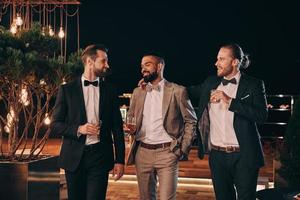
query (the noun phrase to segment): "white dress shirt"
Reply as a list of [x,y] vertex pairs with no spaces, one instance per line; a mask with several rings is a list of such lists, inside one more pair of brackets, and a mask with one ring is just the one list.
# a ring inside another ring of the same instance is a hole
[[144,104],[143,116],[142,125],[141,129],[136,139],[145,143],[150,144],[158,144],[163,143],[170,142],[173,140],[172,139],[168,134],[164,128],[163,124],[162,107],[164,88],[164,79],[158,83],[160,87],[160,90],[152,90],[151,92],[147,92]]
[[[233,112],[228,110],[229,105],[226,105],[222,100],[218,103],[210,103],[209,107],[210,127],[210,140],[213,145],[218,146],[226,147],[227,146],[239,146],[234,128],[233,126],[234,114]],[[224,86],[221,82],[217,89],[218,90],[220,90],[227,94],[229,97],[234,98],[236,97],[237,90],[241,75],[240,71],[232,78],[236,78],[237,84],[234,84],[230,83]]]
[[[99,121],[99,98],[100,96],[99,87],[96,87],[91,84],[87,86],[84,86],[84,80],[88,80],[82,75],[81,81],[82,83],[83,93],[87,120],[88,123],[98,123]],[[97,143],[100,141],[98,135],[87,135],[85,143],[87,145],[89,145]],[[93,81],[98,81],[99,84],[99,78]]]

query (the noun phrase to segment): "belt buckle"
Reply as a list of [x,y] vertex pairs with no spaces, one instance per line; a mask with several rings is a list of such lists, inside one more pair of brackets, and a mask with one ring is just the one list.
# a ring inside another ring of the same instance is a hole
[[225,149],[226,154],[227,153],[231,153],[234,152],[234,147],[232,146],[226,146]]
[[170,143],[163,143],[162,146],[163,149],[170,146]]

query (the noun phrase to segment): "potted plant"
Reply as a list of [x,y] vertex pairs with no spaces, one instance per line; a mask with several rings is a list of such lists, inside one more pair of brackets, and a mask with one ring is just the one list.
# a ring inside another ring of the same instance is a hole
[[[75,72],[80,71],[82,67],[78,52],[70,55],[67,63],[64,63],[64,59],[58,55],[60,43],[59,39],[51,36],[42,32],[39,24],[34,24],[31,29],[27,30],[21,31],[14,35],[4,28],[0,26],[0,184],[1,190],[0,195],[0,199],[6,199],[8,193],[10,199],[36,199],[38,194],[30,193],[29,188],[34,189],[35,193],[42,190],[36,189],[42,185],[35,182],[46,174],[42,174],[42,168],[45,167],[47,172],[59,172],[59,169],[56,165],[56,158],[47,156],[40,155],[49,137],[50,131],[51,116],[53,107],[54,98],[60,85],[69,80]],[[20,192],[16,191],[16,187],[20,188]],[[58,190],[59,188],[59,173],[58,174]],[[46,188],[50,189],[49,184]],[[50,200],[52,196],[48,195]]]

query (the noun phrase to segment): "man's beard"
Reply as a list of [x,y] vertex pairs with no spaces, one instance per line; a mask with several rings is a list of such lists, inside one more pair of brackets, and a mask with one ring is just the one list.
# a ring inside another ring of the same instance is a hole
[[150,74],[143,77],[143,78],[146,83],[154,81],[156,78],[157,80],[158,74],[158,72],[154,71],[156,72],[148,73]]
[[97,77],[105,77],[111,74],[112,72],[110,68],[102,68],[104,69],[99,70],[101,69],[95,69],[94,72]]

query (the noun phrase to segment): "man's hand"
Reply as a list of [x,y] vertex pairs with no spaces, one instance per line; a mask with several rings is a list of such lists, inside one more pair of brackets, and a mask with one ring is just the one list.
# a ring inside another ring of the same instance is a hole
[[119,180],[123,175],[124,173],[124,165],[122,164],[117,163],[114,165],[113,172],[113,176],[115,181]]
[[138,86],[143,89],[145,89],[147,84],[144,80],[143,78],[138,82]]
[[123,123],[123,131],[131,135],[134,135],[136,131],[136,126],[127,124],[128,123]]
[[227,94],[220,90],[215,90],[211,92],[210,101],[212,103],[220,103],[218,102],[222,101],[226,104],[229,105],[231,101],[231,96],[230,98]]
[[88,123],[85,124],[78,127],[78,132],[84,135],[99,135],[100,133],[100,126],[96,124]]

